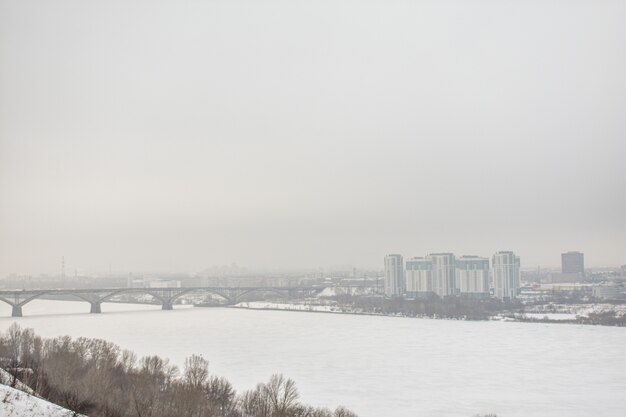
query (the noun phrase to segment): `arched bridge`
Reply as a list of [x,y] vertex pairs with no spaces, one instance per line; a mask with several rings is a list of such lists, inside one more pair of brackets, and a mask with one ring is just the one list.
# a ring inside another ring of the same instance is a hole
[[322,291],[325,287],[186,287],[182,288],[120,288],[98,289],[71,289],[27,290],[0,290],[0,300],[12,306],[12,317],[22,317],[22,307],[32,300],[46,296],[72,296],[91,304],[90,313],[101,313],[101,304],[116,296],[124,294],[140,294],[149,295],[162,304],[162,310],[172,310],[173,306],[180,297],[192,293],[203,293],[216,295],[224,299],[227,304],[236,304],[247,295],[255,293],[273,293],[285,298],[300,298],[313,296]]

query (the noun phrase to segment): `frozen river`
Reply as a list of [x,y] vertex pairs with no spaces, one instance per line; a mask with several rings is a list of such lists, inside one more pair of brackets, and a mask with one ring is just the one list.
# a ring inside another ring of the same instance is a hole
[[492,322],[474,322],[234,309],[177,307],[175,311],[161,311],[159,306],[103,304],[103,315],[90,315],[88,303],[35,300],[24,307],[25,318],[10,319],[10,308],[3,303],[0,307],[0,329],[5,330],[14,320],[46,337],[62,335],[97,337],[112,341],[141,355],[158,354],[180,365],[186,356],[197,353],[209,359],[212,372],[226,377],[240,390],[251,388],[258,382],[265,382],[272,373],[281,372],[295,380],[304,403],[332,406],[342,404],[354,410],[362,417],[472,416],[478,413],[497,413],[499,417],[624,417],[626,409],[626,329],[594,326]]

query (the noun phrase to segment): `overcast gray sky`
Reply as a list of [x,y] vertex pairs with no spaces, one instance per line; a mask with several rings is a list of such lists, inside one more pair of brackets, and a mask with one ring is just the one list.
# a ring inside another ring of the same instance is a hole
[[178,1],[43,1],[0,0],[0,274],[58,272],[63,255],[69,268],[84,271],[193,271],[234,261],[250,267],[290,268],[346,264],[381,267],[385,253],[402,253],[408,257],[442,250],[489,256],[496,250],[512,249],[522,257],[522,266],[559,264],[561,251],[582,250],[589,266],[626,264],[626,1],[398,1],[390,0]]

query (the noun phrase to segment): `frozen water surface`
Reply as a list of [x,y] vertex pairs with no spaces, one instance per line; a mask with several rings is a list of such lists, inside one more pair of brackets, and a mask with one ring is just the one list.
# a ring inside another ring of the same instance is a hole
[[186,356],[197,353],[209,359],[212,372],[226,377],[240,390],[252,388],[255,383],[267,380],[272,373],[281,372],[296,380],[304,402],[324,406],[346,405],[363,417],[472,416],[477,413],[492,412],[504,417],[571,417],[584,416],[623,417],[626,413],[626,329],[594,326],[497,322],[474,322],[295,312],[266,311],[220,308],[200,308],[178,307],[173,311],[161,311],[159,306],[104,304],[101,316],[88,314],[88,303],[35,300],[24,307],[25,318],[12,319],[7,305],[0,306],[0,329],[5,330],[14,320],[46,337],[62,335],[97,337],[112,341],[141,355],[159,354],[181,365]]

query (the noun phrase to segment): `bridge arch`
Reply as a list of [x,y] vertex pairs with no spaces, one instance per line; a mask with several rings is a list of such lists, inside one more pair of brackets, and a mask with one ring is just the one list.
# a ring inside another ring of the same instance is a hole
[[0,301],[2,301],[9,305],[13,307],[14,306],[16,305],[12,302],[11,302],[3,297],[0,297]]
[[105,295],[98,300],[100,303],[106,302],[111,298],[116,295],[127,293],[133,293],[146,294],[151,296],[159,301],[163,303],[167,301],[165,298],[160,295],[155,291],[152,291],[148,289],[140,288],[120,288],[122,289],[115,290]]
[[238,294],[232,302],[236,303],[243,297],[250,294],[257,293],[265,293],[270,292],[280,296],[280,297],[288,299],[290,295],[290,291],[293,291],[293,289],[283,289],[285,290],[270,288],[252,288],[244,291]]
[[108,301],[112,297],[121,293],[142,293],[150,295],[163,304],[164,308],[170,305],[169,300],[163,297],[154,291],[143,289],[122,288],[122,289],[113,290],[109,291],[103,295],[97,292],[91,293],[89,289],[85,289],[84,292],[67,291],[51,290],[43,290],[33,293],[29,291],[22,299],[21,294],[18,290],[9,296],[4,295],[0,297],[0,301],[7,303],[12,307],[12,317],[22,317],[23,314],[22,307],[26,304],[34,300],[51,293],[67,296],[71,296],[82,301],[88,302],[91,306],[91,313],[101,313],[101,303]]
[[21,317],[22,315],[22,310],[21,305],[19,305],[15,303],[10,301],[3,297],[0,297],[0,301],[2,301],[10,305],[12,309],[12,317]]
[[202,292],[216,295],[230,304],[238,303],[244,296],[256,293],[271,293],[283,298],[310,296],[320,292],[324,288],[308,287],[194,287],[190,288],[128,288],[62,289],[20,290],[0,290],[0,301],[9,305],[13,308],[12,316],[17,317],[22,316],[22,306],[35,299],[51,294],[56,294],[65,296],[70,295],[74,298],[90,303],[92,313],[101,313],[101,303],[109,301],[112,297],[122,294],[143,294],[150,295],[156,303],[161,303],[164,310],[172,310],[174,302],[185,295],[196,292]]
[[38,298],[52,291],[40,290],[42,291],[32,294],[26,296],[22,299],[19,295],[25,295],[17,291],[12,294],[14,301],[9,301],[11,300],[5,297],[0,297],[0,300],[8,304],[12,307],[12,317],[22,317],[22,307],[26,304],[33,300]]
[[217,290],[209,288],[191,288],[189,289],[185,289],[179,292],[170,298],[170,302],[173,304],[176,300],[185,295],[195,292],[201,292],[213,294],[218,295],[229,303],[233,302],[233,298]]

